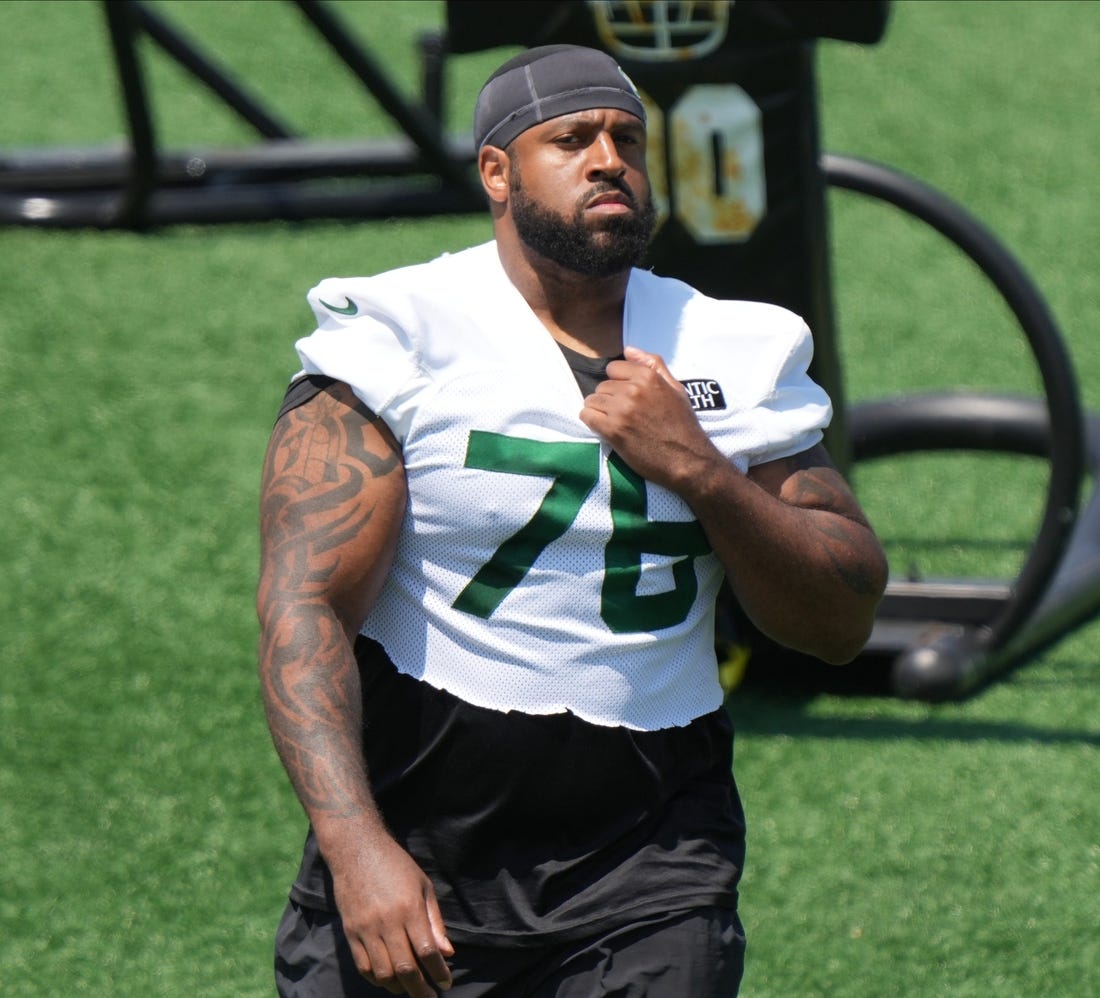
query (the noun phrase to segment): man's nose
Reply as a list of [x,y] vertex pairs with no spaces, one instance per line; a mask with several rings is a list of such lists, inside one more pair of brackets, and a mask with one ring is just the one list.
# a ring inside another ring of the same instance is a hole
[[601,132],[590,145],[589,152],[589,176],[608,176],[621,177],[626,171],[626,164],[613,137],[608,132]]

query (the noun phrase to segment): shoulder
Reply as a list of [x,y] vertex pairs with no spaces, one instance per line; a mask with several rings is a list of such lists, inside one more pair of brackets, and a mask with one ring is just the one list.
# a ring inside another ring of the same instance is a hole
[[470,332],[482,329],[473,319],[491,310],[498,272],[502,274],[494,242],[422,263],[366,277],[328,278],[309,291],[309,301],[316,319],[316,328],[295,343],[304,373],[329,377],[349,384],[361,400],[388,423],[400,440],[407,431],[415,402],[442,371],[452,371],[461,346],[476,338]]
[[808,328],[801,316],[779,305],[760,301],[716,298],[705,294],[682,280],[655,274],[650,271],[636,269],[632,273],[629,293],[637,304],[658,309],[662,313],[675,312],[694,318],[706,318],[769,331],[803,332]]
[[320,328],[330,325],[341,326],[364,315],[393,314],[400,321],[402,314],[423,306],[425,301],[450,301],[457,295],[467,294],[499,264],[494,243],[490,242],[454,253],[445,253],[429,261],[362,277],[331,277],[324,279],[309,291],[307,298]]
[[717,298],[706,295],[685,282],[639,270],[632,274],[628,295],[628,325],[631,341],[665,357],[685,355],[724,357],[740,369],[752,368],[754,376],[770,381],[791,364],[805,368],[812,355],[812,336],[807,324],[799,315],[778,305],[756,301]]

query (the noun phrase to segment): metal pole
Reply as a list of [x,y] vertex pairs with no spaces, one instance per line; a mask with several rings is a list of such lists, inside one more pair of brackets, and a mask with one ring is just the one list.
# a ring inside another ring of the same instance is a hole
[[135,47],[137,29],[130,0],[104,0],[105,12],[121,88],[130,137],[129,175],[116,209],[108,213],[115,217],[103,219],[105,224],[119,224],[132,228],[143,228],[146,223],[146,211],[150,196],[156,184],[156,143],[143,76]]

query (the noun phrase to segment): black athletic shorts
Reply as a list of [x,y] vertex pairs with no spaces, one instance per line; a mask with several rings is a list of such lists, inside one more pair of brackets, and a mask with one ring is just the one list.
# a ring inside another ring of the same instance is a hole
[[[735,910],[715,907],[650,917],[592,938],[540,947],[490,947],[461,942],[450,962],[454,983],[445,998],[732,998],[737,995],[743,969],[745,938]],[[293,901],[286,908],[276,936],[275,978],[280,998],[382,998],[390,993],[367,983],[357,972],[338,915],[302,907]]]

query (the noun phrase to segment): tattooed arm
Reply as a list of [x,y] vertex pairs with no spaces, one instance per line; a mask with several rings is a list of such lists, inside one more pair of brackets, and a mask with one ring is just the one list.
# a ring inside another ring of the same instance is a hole
[[746,611],[763,632],[784,644],[836,664],[850,661],[862,648],[870,634],[875,612],[887,580],[886,556],[852,492],[820,444],[803,453],[753,467],[746,478],[772,500],[755,544],[747,544],[740,533],[735,543],[737,552],[723,551],[723,542],[708,531],[730,574],[731,584]]
[[612,445],[636,473],[679,494],[693,510],[721,562],[741,606],[761,631],[781,644],[837,664],[851,660],[865,644],[886,582],[886,557],[851,491],[820,445],[794,457],[761,464],[744,476],[723,457],[702,429],[682,386],[675,380],[660,357],[627,346],[624,359],[609,364],[608,377],[586,401],[580,418]]
[[387,832],[372,798],[361,747],[361,685],[352,644],[388,573],[407,498],[400,448],[385,425],[364,408],[346,385],[337,382],[278,420],[268,447],[261,494],[261,565],[257,604],[261,627],[259,669],[268,724],[277,750],[318,838],[319,845],[333,875],[337,904],[359,971],[390,992],[432,996],[424,971],[442,987],[451,982],[444,958],[452,954],[430,881]]

